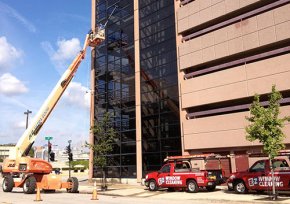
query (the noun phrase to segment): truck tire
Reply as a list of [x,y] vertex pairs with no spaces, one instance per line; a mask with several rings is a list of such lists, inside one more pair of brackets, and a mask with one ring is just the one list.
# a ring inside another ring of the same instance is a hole
[[14,186],[14,181],[12,176],[10,175],[6,175],[3,180],[2,186],[3,192],[11,192]]
[[156,191],[157,189],[157,185],[155,180],[153,179],[152,178],[149,182],[148,187],[149,187],[149,191]]
[[78,189],[79,183],[77,178],[75,177],[71,177],[69,178],[68,178],[67,182],[69,182],[73,185],[72,186],[71,188],[67,188],[67,192],[70,193],[78,193]]
[[36,180],[34,176],[30,176],[24,181],[23,188],[23,192],[26,194],[31,194],[35,193],[36,187]]
[[242,180],[239,180],[235,182],[234,187],[234,191],[239,194],[244,194],[248,192],[248,191],[245,184]]
[[198,186],[195,180],[189,180],[187,183],[187,191],[190,193],[194,193],[198,192]]

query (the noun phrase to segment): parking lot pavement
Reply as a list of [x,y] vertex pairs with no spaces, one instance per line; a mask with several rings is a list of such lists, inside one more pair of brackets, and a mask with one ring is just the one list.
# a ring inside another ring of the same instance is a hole
[[[144,198],[160,200],[176,200],[177,202],[182,201],[186,202],[195,200],[202,201],[206,203],[230,203],[234,204],[243,203],[274,203],[270,199],[268,193],[263,194],[251,193],[242,195],[240,194],[236,194],[233,192],[229,192],[225,186],[218,186],[214,192],[208,192],[202,189],[196,193],[189,193],[181,191],[177,192],[169,192],[165,189],[161,189],[153,192],[148,190],[146,187],[139,184],[110,184],[109,182],[107,191],[101,191],[100,184],[97,185],[98,195],[111,196],[117,197],[140,198]],[[92,194],[94,188],[92,183],[85,179],[80,181],[79,186],[79,194]],[[279,195],[278,201],[275,201],[275,203],[290,203],[290,191]],[[2,178],[0,178],[0,182],[2,186]],[[14,189],[17,191],[21,191],[21,189]],[[61,192],[62,191],[66,191],[64,188]]]
[[[197,193],[189,193],[181,191],[179,192],[168,192],[165,188],[154,192],[146,190],[148,189],[145,186],[137,185],[132,185],[116,184],[108,187],[108,191],[101,191],[99,187],[98,194],[102,195],[113,196],[130,197],[149,198],[177,200],[179,201],[182,200],[186,201],[187,200],[194,200],[207,201],[210,203],[214,202],[229,203],[274,203],[270,199],[269,194],[265,193],[266,194],[258,194],[254,192],[247,194],[236,194],[233,192],[229,192],[225,186],[218,186],[214,192],[208,192],[205,190],[201,190]],[[290,203],[290,192],[279,195],[278,201],[275,201],[275,203]],[[80,193],[92,193],[94,187],[90,186],[79,186]]]

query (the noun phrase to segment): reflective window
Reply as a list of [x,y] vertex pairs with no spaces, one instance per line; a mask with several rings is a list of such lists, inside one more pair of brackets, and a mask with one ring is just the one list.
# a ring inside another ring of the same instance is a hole
[[[139,32],[140,46],[141,110],[143,175],[149,171],[158,170],[163,162],[164,158],[169,155],[178,155],[181,151],[181,144],[179,118],[179,111],[177,69],[174,9],[174,0],[139,0],[139,22],[140,28]],[[105,112],[111,112],[113,119],[113,125],[118,133],[119,138],[115,142],[112,153],[106,157],[110,160],[106,173],[109,177],[136,177],[136,144],[135,77],[134,22],[134,11],[133,0],[98,0],[96,4],[96,22],[103,25],[117,4],[118,7],[108,21],[106,32],[106,41],[96,48],[95,68],[96,72],[95,81],[95,118],[101,118]],[[94,177],[100,177],[97,167],[94,167]]]
[[[107,176],[120,178],[121,177],[136,177],[136,153],[135,96],[135,86],[134,47],[131,46],[134,44],[133,5],[133,0],[98,0],[96,7],[96,22],[104,24],[107,20],[108,16],[112,13],[116,5],[118,6],[112,16],[109,20],[106,29],[106,39],[104,43],[96,49],[96,55],[95,64],[96,74],[95,117],[100,118],[106,112],[110,112],[112,116],[112,120],[113,126],[117,132],[119,138],[113,146],[113,151],[107,156],[108,166],[106,170]],[[94,178],[103,176],[97,171],[98,167],[94,167]]]
[[143,176],[147,172],[159,169],[162,164],[165,157],[169,155],[180,154],[181,150],[181,144],[179,118],[179,109],[178,92],[176,48],[174,10],[174,0],[139,0],[140,14],[139,18],[140,30],[140,58],[141,98],[142,130],[143,171]]
[[170,165],[169,164],[164,166],[163,166],[161,170],[160,169],[161,173],[170,173]]

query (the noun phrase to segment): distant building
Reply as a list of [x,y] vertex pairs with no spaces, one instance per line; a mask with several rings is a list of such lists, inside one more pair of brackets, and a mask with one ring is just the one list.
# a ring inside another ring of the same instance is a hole
[[15,144],[3,144],[5,145],[0,145],[0,162],[2,161],[9,156],[9,153],[10,149],[14,148]]
[[[52,150],[55,154],[55,161],[64,163],[68,161],[68,154],[67,154],[65,149],[61,149],[57,147],[59,146],[53,145],[52,148]],[[73,147],[72,149],[73,157],[74,161],[79,160],[89,160],[89,152],[84,151],[83,148],[79,147]],[[46,160],[47,160],[47,145],[43,145],[45,146],[36,147],[35,150],[35,158],[40,158]]]

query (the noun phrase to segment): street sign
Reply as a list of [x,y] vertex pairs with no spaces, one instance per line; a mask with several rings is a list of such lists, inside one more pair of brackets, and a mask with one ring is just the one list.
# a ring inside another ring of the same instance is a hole
[[45,137],[45,140],[52,140],[54,138],[52,137],[49,136]]

